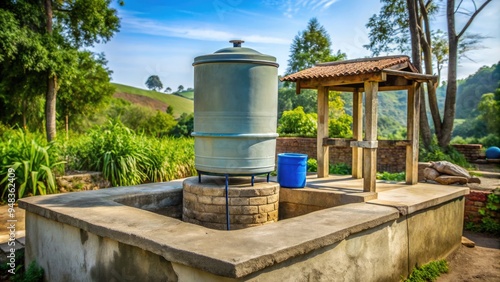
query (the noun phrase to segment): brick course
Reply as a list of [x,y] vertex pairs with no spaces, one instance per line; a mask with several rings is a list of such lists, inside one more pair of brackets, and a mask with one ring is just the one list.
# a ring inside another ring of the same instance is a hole
[[[251,186],[249,180],[242,184],[230,185],[228,198],[229,202],[228,206],[230,217],[230,224],[231,230],[251,227],[278,221],[279,184],[274,182],[256,182],[254,186]],[[197,178],[195,177],[186,180],[183,185],[183,220],[192,223],[215,229],[219,229],[223,230],[227,229],[226,224],[226,210],[225,185],[221,185],[216,182],[198,183]]]

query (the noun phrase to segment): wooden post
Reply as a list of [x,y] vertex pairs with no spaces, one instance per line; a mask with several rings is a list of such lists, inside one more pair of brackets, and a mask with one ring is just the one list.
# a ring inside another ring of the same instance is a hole
[[317,159],[318,167],[317,172],[318,178],[328,177],[329,173],[329,147],[323,145],[323,138],[328,138],[328,117],[329,113],[328,104],[328,88],[323,86],[319,86],[317,91],[318,93],[317,101],[318,105],[317,136]]
[[378,83],[379,82],[369,81],[364,82],[365,98],[365,140],[373,144],[367,148],[363,148],[363,175],[364,179],[363,184],[363,192],[376,192],[376,181],[377,159],[377,129]]
[[413,86],[408,89],[407,110],[407,139],[410,143],[406,148],[406,164],[405,168],[406,176],[406,184],[413,185],[418,182],[418,161],[419,139],[419,115],[420,101],[419,90],[420,84],[415,84],[414,82]]
[[[363,121],[362,108],[362,94],[357,89],[353,93],[353,138],[357,141],[362,141],[363,124],[362,119]],[[352,147],[352,177],[358,179],[362,178],[362,168],[363,166],[362,149],[358,147]]]

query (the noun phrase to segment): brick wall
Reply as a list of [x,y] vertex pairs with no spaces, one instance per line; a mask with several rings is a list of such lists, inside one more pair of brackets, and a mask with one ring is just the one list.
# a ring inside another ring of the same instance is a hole
[[[465,212],[464,217],[466,222],[481,223],[482,216],[479,214],[479,210],[486,206],[488,195],[492,193],[489,191],[483,191],[471,190],[469,195],[464,196],[466,200],[465,203]],[[493,212],[493,217],[500,221],[500,214],[498,210]]]
[[468,162],[473,162],[480,158],[481,157],[482,145],[480,144],[467,144],[461,145],[455,144],[457,145],[452,145],[455,149],[464,155]]
[[[382,148],[378,148],[377,153],[377,171],[381,172],[385,171],[390,172],[401,172],[405,170],[405,164],[406,152],[404,147],[398,147]],[[317,159],[316,154],[316,138],[292,137],[279,137],[277,140],[277,145],[276,150],[277,154],[282,153],[289,152],[307,154],[311,158]],[[330,164],[345,163],[351,166],[352,164],[352,148],[348,147],[330,147]],[[466,144],[464,145],[452,145],[455,149],[464,155],[468,162],[473,162],[481,157],[482,144]]]
[[[390,172],[400,172],[405,171],[405,165],[406,151],[404,147],[393,147],[389,148],[379,148],[377,151],[377,171],[381,172],[385,171]],[[309,158],[317,159],[316,154],[316,138],[292,137],[277,137],[276,152],[277,154],[282,153],[298,153],[307,154]],[[330,160],[330,164],[345,163],[352,167],[352,148],[348,147],[329,147]]]

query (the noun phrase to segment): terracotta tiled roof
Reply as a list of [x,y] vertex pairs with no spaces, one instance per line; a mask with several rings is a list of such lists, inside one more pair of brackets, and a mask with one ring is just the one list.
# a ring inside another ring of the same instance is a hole
[[328,78],[371,73],[380,71],[384,69],[392,68],[398,70],[398,66],[401,64],[405,65],[410,68],[412,72],[418,72],[413,65],[412,65],[408,56],[397,55],[399,56],[392,56],[368,58],[340,61],[318,64],[311,68],[300,71],[286,76],[281,79],[283,81],[296,81],[302,79]]

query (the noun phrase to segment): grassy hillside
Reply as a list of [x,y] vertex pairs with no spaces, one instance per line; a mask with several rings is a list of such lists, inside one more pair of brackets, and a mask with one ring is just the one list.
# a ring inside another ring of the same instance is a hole
[[116,93],[125,93],[143,96],[155,99],[172,106],[174,110],[174,115],[179,116],[183,113],[193,113],[194,107],[193,100],[176,95],[166,94],[162,92],[159,92],[141,89],[130,86],[115,83],[111,83],[116,87]]
[[175,95],[178,95],[185,98],[192,100],[194,99],[194,91],[184,91],[180,93],[176,93]]

